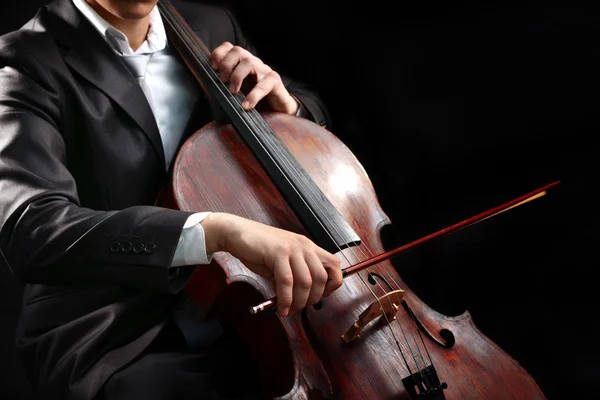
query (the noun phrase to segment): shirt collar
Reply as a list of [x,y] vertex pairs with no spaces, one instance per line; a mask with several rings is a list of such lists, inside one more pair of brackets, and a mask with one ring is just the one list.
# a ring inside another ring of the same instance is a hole
[[145,54],[163,50],[166,46],[167,42],[166,32],[158,9],[155,5],[150,14],[150,27],[146,39],[140,47],[134,52],[125,34],[115,28],[104,19],[84,0],[72,0],[74,4],[99,32],[114,50],[124,55]]

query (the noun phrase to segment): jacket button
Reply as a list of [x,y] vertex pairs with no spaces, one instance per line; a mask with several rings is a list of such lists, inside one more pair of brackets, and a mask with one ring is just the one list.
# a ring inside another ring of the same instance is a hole
[[156,247],[157,246],[153,243],[150,243],[145,245],[144,251],[149,254],[153,252]]
[[138,254],[144,251],[144,244],[138,242],[133,244],[133,252],[136,254]]
[[109,243],[109,248],[111,252],[118,252],[121,248],[121,246],[119,242],[113,241]]
[[127,253],[131,251],[133,246],[131,242],[125,242],[121,244],[121,248],[123,252]]

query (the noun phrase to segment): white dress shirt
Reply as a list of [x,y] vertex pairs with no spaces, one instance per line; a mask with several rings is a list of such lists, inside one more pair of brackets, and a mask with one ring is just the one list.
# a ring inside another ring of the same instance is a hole
[[[118,55],[128,64],[134,61],[138,64],[142,62],[144,70],[138,79],[154,113],[163,144],[168,168],[172,161],[183,134],[187,122],[199,95],[198,86],[182,68],[186,68],[168,46],[166,32],[157,6],[150,13],[150,26],[146,39],[136,51],[132,50],[126,35],[111,25],[83,0],[73,0],[75,5],[99,32]],[[205,236],[204,231],[200,222],[211,212],[200,212],[190,216],[184,225],[172,262],[173,266],[209,264],[213,256],[206,253]],[[128,60],[129,56],[136,60]]]

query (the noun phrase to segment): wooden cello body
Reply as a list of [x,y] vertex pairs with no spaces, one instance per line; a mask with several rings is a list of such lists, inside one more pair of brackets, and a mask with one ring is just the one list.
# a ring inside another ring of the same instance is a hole
[[[198,267],[185,288],[198,307],[234,326],[256,360],[266,399],[367,399],[371,400],[412,399],[486,400],[490,399],[544,399],[543,394],[531,376],[513,359],[478,330],[467,312],[457,317],[447,317],[428,307],[406,285],[388,260],[346,278],[343,285],[317,307],[308,308],[291,317],[281,318],[272,313],[250,314],[249,308],[276,295],[271,282],[253,273],[228,253],[215,253],[211,265]],[[261,143],[276,149],[268,154],[275,159],[296,192],[314,194],[311,184],[323,197],[311,196],[310,212],[317,214],[322,224],[344,220],[344,227],[328,229],[336,240],[322,245],[339,256],[344,268],[384,251],[379,230],[391,222],[380,207],[367,173],[353,154],[333,133],[308,120],[280,113],[268,113],[245,120],[246,114],[237,109],[232,115],[263,131],[267,126],[273,136]],[[319,244],[320,239],[304,221],[311,216],[294,207],[294,192],[287,192],[276,184],[273,171],[266,171],[264,158],[240,132],[240,124],[213,122],[192,135],[183,145],[174,163],[171,185],[162,197],[161,203],[185,211],[214,211],[230,213],[311,237]]]
[[[382,295],[379,285],[370,283],[368,277],[353,276],[345,279],[343,286],[323,301],[320,309],[310,308],[297,315],[283,319],[273,314],[253,315],[248,312],[249,307],[275,295],[271,282],[251,272],[227,253],[217,253],[211,265],[198,268],[185,289],[200,307],[210,310],[233,323],[255,357],[269,398],[294,399],[324,398],[349,399],[412,399],[402,380],[423,368],[423,364],[414,361],[428,360],[424,353],[429,353],[441,382],[448,385],[442,392],[445,399],[540,399],[545,398],[530,375],[513,359],[478,330],[467,312],[457,317],[446,317],[429,308],[406,286],[389,261],[385,261],[370,270],[403,289],[403,300],[415,314],[400,306],[394,315],[395,321],[388,325],[382,317],[365,326],[358,338],[347,342],[342,337],[358,320],[361,314],[374,300],[371,289]],[[173,198],[178,209],[188,211],[209,210],[233,213],[267,224],[306,234],[305,229],[231,125],[212,123],[194,134],[184,145],[176,161],[173,178]],[[309,121],[282,114],[269,114],[264,117],[330,200],[355,229],[363,241],[361,245],[378,254],[383,251],[379,235],[381,227],[390,222],[378,204],[376,196],[366,173],[354,156],[332,133]],[[357,260],[358,252],[351,247],[342,250],[342,268]],[[401,339],[400,348],[395,342],[392,331]],[[405,353],[411,369],[404,362],[401,351]]]

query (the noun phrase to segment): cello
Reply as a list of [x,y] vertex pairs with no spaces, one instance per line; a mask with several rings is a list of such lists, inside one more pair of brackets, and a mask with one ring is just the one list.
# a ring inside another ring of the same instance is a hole
[[344,284],[322,302],[284,319],[271,312],[276,301],[272,282],[248,270],[239,260],[225,252],[214,253],[211,263],[196,269],[184,289],[200,310],[233,326],[255,359],[266,399],[412,399],[476,400],[481,399],[545,399],[544,395],[532,377],[513,359],[477,329],[468,312],[455,317],[442,315],[429,307],[411,291],[388,259],[434,238],[463,228],[545,194],[552,184],[405,246],[384,253],[380,238],[381,227],[391,222],[379,205],[367,173],[356,158],[332,132],[309,120],[281,113],[244,110],[241,105],[243,94],[232,95],[210,66],[208,50],[167,0],[159,0],[158,6],[171,42],[209,98],[223,110],[229,120],[211,122],[189,137],[176,156],[169,185],[159,196],[158,204],[186,211],[209,210],[234,214],[310,237],[316,244],[339,257],[344,274]]

